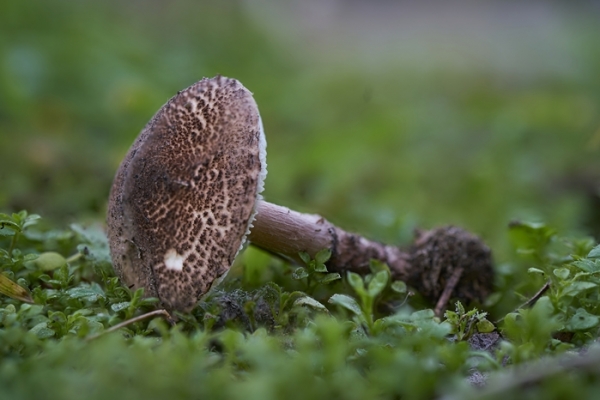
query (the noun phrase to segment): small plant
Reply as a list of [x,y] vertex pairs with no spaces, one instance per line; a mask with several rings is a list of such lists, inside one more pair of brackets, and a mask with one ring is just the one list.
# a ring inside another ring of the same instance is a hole
[[[240,288],[235,278],[212,293],[189,314],[177,314],[175,327],[165,310],[156,309],[157,299],[144,297],[141,290],[132,291],[121,284],[112,271],[104,233],[98,228],[75,225],[63,230],[45,230],[27,220],[27,213],[1,217],[8,221],[0,236],[0,251],[2,274],[29,295],[33,305],[15,296],[0,296],[0,397],[19,398],[15,393],[32,395],[26,387],[16,386],[26,376],[43,390],[109,381],[121,390],[134,382],[147,389],[146,398],[152,399],[182,390],[197,397],[214,397],[215,393],[231,397],[263,398],[268,387],[289,398],[325,399],[353,394],[361,398],[431,398],[449,393],[459,399],[471,394],[465,382],[477,373],[492,375],[545,357],[550,365],[565,351],[583,344],[587,346],[598,336],[600,248],[587,239],[565,239],[541,224],[514,224],[510,232],[529,271],[530,282],[548,288],[515,311],[507,314],[497,326],[502,336],[491,348],[471,347],[473,337],[498,337],[485,311],[465,308],[459,301],[442,322],[431,310],[406,302],[410,294],[402,281],[392,282],[386,264],[371,262],[371,272],[363,277],[350,272],[343,281],[326,269],[328,251],[318,252],[314,260],[302,255],[305,265],[290,272],[289,266],[272,281],[264,281],[247,290]],[[327,309],[312,293],[329,298]],[[98,400],[107,398],[106,393],[98,390]]]
[[304,267],[300,266],[295,269],[292,275],[293,278],[297,280],[305,280],[306,284],[305,292],[312,293],[317,286],[331,283],[342,278],[339,273],[329,273],[325,264],[331,258],[331,251],[328,249],[323,249],[317,253],[313,260],[307,252],[300,252],[299,255],[305,265]]
[[29,214],[25,211],[21,211],[21,212],[10,215],[0,213],[0,236],[7,236],[11,238],[8,249],[1,249],[0,256],[5,260],[11,260],[13,256],[18,256],[20,253],[13,254],[20,236],[24,234],[26,229],[36,224],[40,218],[40,216],[36,214]]
[[329,298],[329,303],[340,306],[349,311],[354,315],[354,319],[357,325],[362,327],[370,334],[374,334],[381,330],[384,320],[375,320],[375,308],[377,301],[387,288],[399,295],[405,295],[407,291],[405,282],[397,281],[389,285],[390,275],[389,271],[384,264],[372,261],[371,266],[372,273],[367,275],[364,279],[359,275],[352,272],[348,272],[347,277],[347,281],[358,297],[358,301],[352,297],[344,294],[335,294]]
[[558,236],[556,231],[543,224],[521,223],[511,224],[510,232],[519,254],[534,265],[527,270],[531,275],[541,277],[540,282],[546,282],[547,289],[546,294],[551,316],[556,318],[558,325],[553,324],[555,331],[569,333],[562,337],[570,337],[569,341],[580,344],[586,343],[596,337],[600,322],[600,246],[593,247],[594,241],[588,238],[572,239]]
[[512,363],[516,364],[535,359],[549,352],[553,343],[553,335],[557,330],[561,328],[560,317],[556,313],[551,301],[548,297],[542,296],[531,309],[522,309],[506,315],[501,326],[502,333],[508,340],[503,342],[497,354],[499,363],[505,356]]
[[456,302],[455,307],[455,311],[446,310],[445,315],[446,320],[452,327],[452,332],[458,341],[467,340],[474,332],[487,333],[494,331],[495,329],[494,325],[487,319],[487,313],[478,311],[475,307],[467,312],[461,302]]

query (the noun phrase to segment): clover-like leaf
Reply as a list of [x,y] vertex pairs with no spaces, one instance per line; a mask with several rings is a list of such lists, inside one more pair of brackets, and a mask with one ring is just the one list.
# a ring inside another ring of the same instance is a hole
[[570,273],[569,269],[564,267],[562,268],[557,268],[553,270],[553,274],[559,278],[565,280],[567,279]]
[[401,281],[394,281],[391,285],[391,290],[395,292],[402,295],[407,293],[407,286],[405,282]]

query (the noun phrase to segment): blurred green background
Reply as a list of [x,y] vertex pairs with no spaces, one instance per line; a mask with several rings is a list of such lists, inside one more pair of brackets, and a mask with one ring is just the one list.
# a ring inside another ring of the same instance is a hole
[[63,226],[74,221],[103,220],[112,177],[132,141],[157,109],[176,93],[199,79],[220,74],[238,79],[254,93],[262,114],[268,142],[268,175],[265,198],[301,211],[319,213],[343,227],[389,243],[409,243],[413,228],[455,223],[479,234],[491,245],[500,264],[511,254],[505,227],[513,219],[543,220],[567,232],[597,234],[600,204],[596,191],[600,170],[600,5],[590,2],[431,2],[419,3],[384,1],[147,1],[33,0],[25,2],[5,1],[0,6],[0,211],[27,209]]

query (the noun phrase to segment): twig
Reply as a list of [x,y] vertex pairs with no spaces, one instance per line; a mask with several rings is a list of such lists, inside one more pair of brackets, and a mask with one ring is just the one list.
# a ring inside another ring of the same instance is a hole
[[444,307],[450,299],[451,295],[459,281],[464,269],[462,267],[458,267],[458,268],[454,270],[451,276],[447,282],[443,291],[435,307],[434,311],[436,316],[441,316]]
[[518,308],[523,308],[530,307],[534,305],[550,287],[551,283],[550,281],[547,281],[538,292],[527,301]]
[[[530,307],[534,305],[543,295],[550,287],[551,283],[550,281],[547,281],[541,288],[537,293],[535,293],[532,297],[512,311],[513,313],[521,309]],[[497,324],[503,321],[504,317],[494,322],[494,324]]]
[[167,311],[163,309],[159,309],[137,316],[113,326],[106,330],[102,332],[88,337],[87,340],[93,340],[105,334],[116,331],[122,328],[145,319],[151,317],[160,315],[164,316],[169,323],[173,326],[174,324],[173,319]]

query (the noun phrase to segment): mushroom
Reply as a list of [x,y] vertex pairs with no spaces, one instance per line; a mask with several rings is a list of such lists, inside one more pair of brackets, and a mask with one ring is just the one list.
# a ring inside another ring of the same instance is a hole
[[[122,281],[134,289],[144,287],[145,295],[158,297],[166,308],[188,312],[219,278],[225,275],[247,238],[254,244],[273,253],[297,260],[299,252],[304,251],[312,256],[326,247],[333,253],[327,264],[331,271],[369,273],[369,260],[376,259],[388,264],[393,278],[404,280],[430,299],[447,302],[452,293],[467,300],[481,299],[490,293],[493,274],[489,250],[478,238],[458,228],[450,227],[419,234],[410,252],[402,252],[399,248],[378,243],[340,229],[318,215],[304,214],[262,200],[261,194],[266,173],[266,142],[259,112],[251,93],[237,80],[219,77],[204,79],[175,95],[156,113],[137,138],[117,171],[109,199],[107,220],[110,249],[115,270]],[[461,278],[466,284],[456,286]]]

